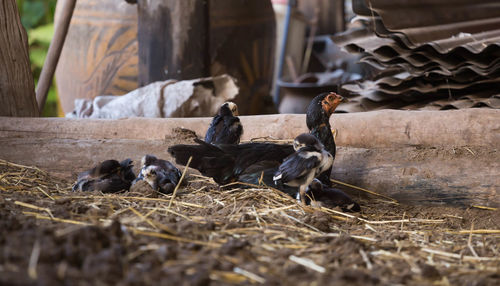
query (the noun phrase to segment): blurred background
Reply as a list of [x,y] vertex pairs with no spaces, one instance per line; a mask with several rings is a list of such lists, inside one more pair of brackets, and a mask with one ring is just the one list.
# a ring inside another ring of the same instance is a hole
[[[234,100],[239,106],[241,114],[302,113],[312,98],[320,92],[335,91],[348,98],[349,102],[341,105],[335,112],[359,112],[384,109],[425,110],[438,110],[472,108],[500,108],[500,39],[499,34],[500,14],[495,1],[481,0],[474,3],[460,0],[437,0],[428,5],[415,0],[407,2],[374,0],[369,7],[366,0],[253,0],[219,0],[178,2],[169,0],[142,1],[138,0],[78,0],[44,110],[43,116],[61,116],[74,110],[75,99],[86,99],[89,107],[94,98],[101,95],[122,95],[156,81],[195,79],[229,74],[237,80],[239,93]],[[28,33],[32,73],[37,82],[54,30],[54,24],[63,1],[17,0],[22,22]]]

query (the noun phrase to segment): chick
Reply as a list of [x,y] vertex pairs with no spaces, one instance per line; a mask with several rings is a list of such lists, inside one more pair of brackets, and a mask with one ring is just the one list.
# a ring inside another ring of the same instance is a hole
[[313,180],[317,176],[326,170],[330,168],[333,163],[333,157],[324,147],[316,137],[307,133],[303,133],[295,138],[293,145],[296,152],[284,159],[283,163],[279,167],[273,178],[276,184],[284,184],[293,187],[299,187],[299,192],[302,204],[305,204],[305,195],[307,187]]
[[76,182],[73,187],[73,191],[100,191],[106,193],[111,193],[129,189],[132,182],[136,177],[132,170],[132,159],[126,159],[121,162],[114,160],[107,160],[100,163],[93,168],[79,174]]
[[161,192],[167,194],[172,193],[179,181],[181,176],[181,172],[173,164],[168,161],[158,158],[152,155],[147,155],[142,158],[141,163],[142,167],[137,178],[134,182],[134,184],[141,180],[146,181],[153,189]]
[[241,136],[243,132],[243,128],[238,117],[238,109],[236,104],[232,102],[225,102],[220,108],[218,114],[215,115],[206,133],[205,138],[205,142],[213,144],[239,144]]
[[[351,199],[347,194],[342,191],[338,189],[329,187],[325,185],[318,179],[314,179],[308,187],[306,194],[306,199],[305,203],[317,207],[324,207],[331,208],[340,207],[343,211],[350,212],[359,212],[361,209],[360,205]],[[301,200],[298,192],[297,194],[297,200]]]

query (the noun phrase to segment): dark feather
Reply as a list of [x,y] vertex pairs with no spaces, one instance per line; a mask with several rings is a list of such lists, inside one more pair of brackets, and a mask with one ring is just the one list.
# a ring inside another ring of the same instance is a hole
[[313,98],[313,99],[308,106],[306,113],[306,124],[309,130],[311,130],[316,127],[320,126],[323,124],[329,124],[329,119],[330,115],[325,112],[322,107],[322,103],[323,99],[329,95],[329,93],[323,93]]
[[302,151],[293,154],[286,158],[282,164],[280,165],[276,176],[281,175],[280,181],[285,184],[294,180],[300,180],[304,177],[315,168],[319,166],[320,160],[316,156],[312,156],[308,158],[303,157],[310,152],[313,152],[320,156],[322,155],[318,152],[310,151]]
[[309,186],[308,190],[306,194],[306,203],[309,204],[311,203],[310,198],[312,198],[315,202],[321,206],[325,207],[330,208],[340,207],[343,211],[355,212],[359,212],[361,209],[358,203],[351,199],[351,197],[339,189],[329,187],[322,184],[319,180],[314,180]]
[[73,187],[73,191],[100,191],[106,193],[111,193],[129,189],[132,182],[136,177],[132,169],[132,159],[126,159],[119,163],[117,160],[107,160],[102,162],[93,168],[78,175],[77,181]]
[[192,157],[190,167],[196,169],[206,176],[212,177],[217,184],[226,184],[238,180],[239,176],[248,170],[259,171],[257,166],[263,162],[268,166],[270,164],[277,166],[288,156],[294,152],[292,145],[284,145],[268,143],[248,143],[236,145],[223,144],[219,145],[215,145],[209,144],[200,140],[195,140],[196,145],[185,145],[183,144],[171,146],[168,150],[171,155],[176,159],[176,163],[186,165],[189,157]]
[[224,103],[221,107],[218,114],[214,116],[214,117],[206,133],[205,138],[205,142],[213,144],[239,144],[240,140],[243,130],[242,126],[238,117],[234,116],[232,112],[229,108],[228,103]]

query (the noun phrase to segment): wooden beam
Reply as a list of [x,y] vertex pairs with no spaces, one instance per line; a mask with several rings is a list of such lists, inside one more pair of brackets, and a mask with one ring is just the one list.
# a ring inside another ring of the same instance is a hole
[[[500,203],[500,181],[497,176],[500,165],[500,133],[500,110],[470,109],[458,111],[381,111],[351,114],[335,114],[332,118],[332,124],[338,131],[337,141],[340,145],[334,165],[332,178],[380,193],[408,203],[442,203],[467,206],[473,204],[498,207]],[[173,144],[190,142],[171,129],[178,127],[190,128],[203,136],[211,118],[185,118],[157,119],[135,118],[119,120],[97,120],[53,118],[0,118],[0,158],[17,163],[37,166],[62,177],[74,179],[78,173],[105,159],[121,159],[130,158],[138,164],[144,154],[154,154],[162,158],[171,159],[166,149]],[[247,140],[254,137],[272,136],[277,139],[289,139],[306,130],[304,115],[272,115],[268,116],[242,116],[241,120],[245,130],[243,139]],[[358,193],[348,190],[356,197]]]
[[[495,207],[500,206],[500,183],[498,176],[500,157],[498,150],[485,147],[406,147],[365,149],[367,148],[339,147],[333,169],[332,178],[394,198],[401,202],[416,204],[432,203],[468,206],[474,204]],[[135,172],[138,172],[141,157],[147,154],[153,154],[161,158],[172,160],[166,149],[173,144],[187,142],[177,138],[155,139],[82,139],[38,138],[27,132],[22,136],[6,138],[0,137],[0,158],[13,162],[26,165],[33,165],[60,177],[75,180],[77,173],[90,168],[97,163],[107,159],[120,159],[131,158],[135,163]],[[345,187],[354,198],[365,194]]]
[[[337,130],[336,140],[339,146],[370,148],[403,147],[414,146],[430,147],[445,146],[489,146],[493,148],[500,148],[500,110],[484,109],[467,109],[465,110],[435,111],[406,111],[388,110],[346,114],[333,114],[330,121],[333,129]],[[172,135],[172,129],[176,127],[182,127],[193,130],[200,136],[204,135],[212,118],[133,118],[116,120],[102,119],[83,119],[49,118],[30,119],[16,118],[0,118],[0,137],[24,136],[25,133],[40,138],[97,139],[119,139],[160,140]],[[252,138],[270,136],[277,139],[286,139],[293,138],[299,134],[307,131],[305,123],[305,115],[292,114],[240,116],[244,129],[243,140],[248,140]]]
[[39,114],[36,102],[33,77],[31,71],[29,58],[28,43],[26,32],[21,23],[16,2],[15,0],[5,0],[0,3],[0,116],[16,116],[21,117],[38,116]]

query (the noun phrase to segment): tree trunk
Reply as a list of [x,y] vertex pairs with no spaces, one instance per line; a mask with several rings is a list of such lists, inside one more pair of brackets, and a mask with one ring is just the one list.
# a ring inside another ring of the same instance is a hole
[[39,115],[35,95],[33,78],[31,73],[29,57],[27,37],[26,32],[22,26],[18,12],[17,5],[15,0],[4,0],[0,2],[0,116],[32,117]]

